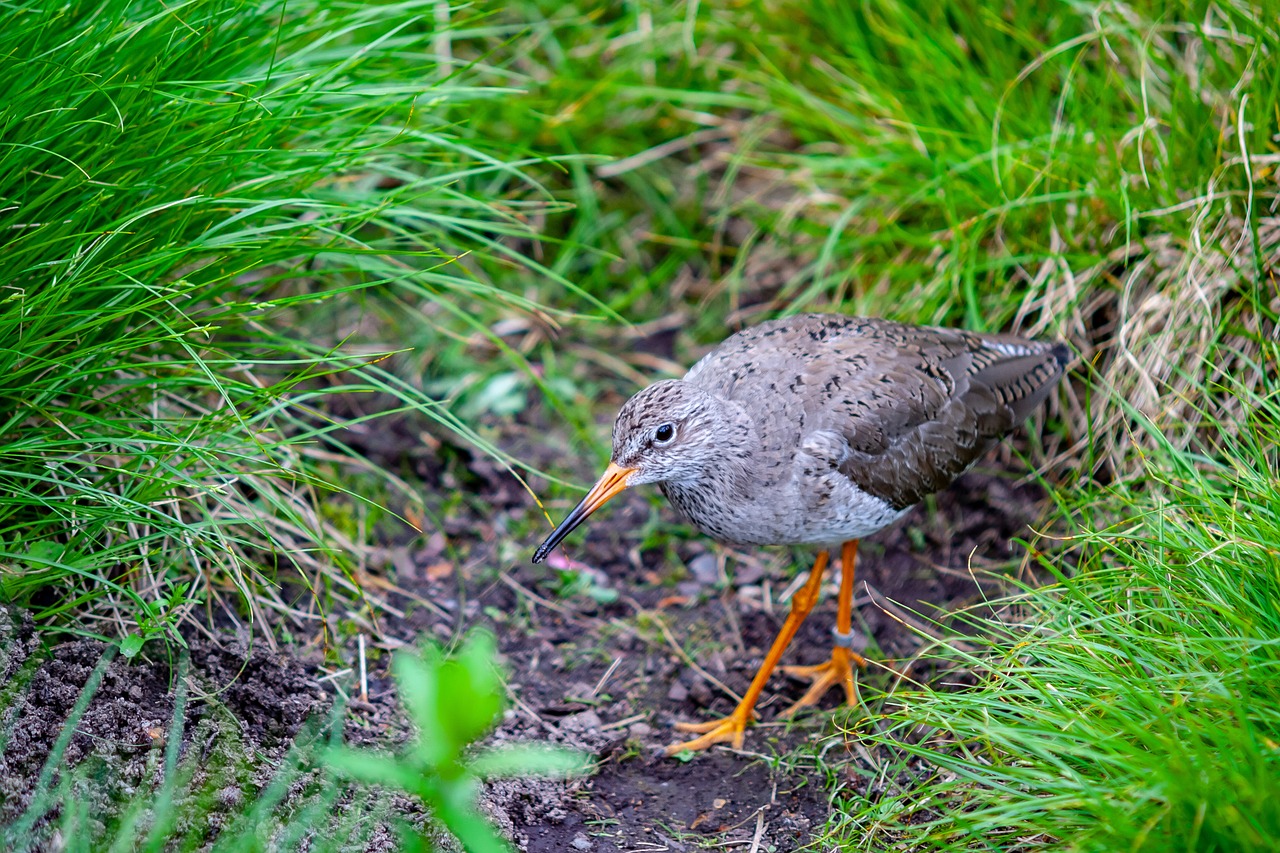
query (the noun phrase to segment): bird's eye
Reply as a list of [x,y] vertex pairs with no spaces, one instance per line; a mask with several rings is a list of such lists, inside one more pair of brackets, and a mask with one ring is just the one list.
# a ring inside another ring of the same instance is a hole
[[662,443],[670,442],[674,438],[675,430],[673,425],[669,423],[664,423],[655,429],[654,437],[657,442]]

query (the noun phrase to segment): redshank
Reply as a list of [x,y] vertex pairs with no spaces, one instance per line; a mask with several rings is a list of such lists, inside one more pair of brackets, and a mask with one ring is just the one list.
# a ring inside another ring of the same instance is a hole
[[702,735],[667,748],[669,754],[725,742],[740,747],[761,691],[798,628],[814,606],[831,550],[841,545],[841,577],[832,657],[819,666],[783,668],[788,673],[813,680],[810,688],[784,715],[815,704],[830,687],[841,684],[850,705],[856,699],[852,666],[866,667],[865,659],[852,650],[851,614],[857,541],[893,523],[926,495],[945,488],[1047,398],[1071,356],[1065,344],[829,314],[804,314],[766,322],[734,334],[700,360],[682,379],[661,381],[635,394],[622,408],[613,427],[611,462],[599,480],[533,555],[538,563],[586,518],[627,487],[655,483],[698,530],[721,542],[742,545],[805,544],[821,548],[808,579],[792,598],[790,612],[741,701],[727,718],[704,723],[679,723],[676,728]]

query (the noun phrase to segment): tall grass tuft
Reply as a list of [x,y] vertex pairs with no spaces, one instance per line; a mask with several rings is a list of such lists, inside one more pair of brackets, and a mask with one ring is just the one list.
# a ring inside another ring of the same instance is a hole
[[[939,850],[1073,849],[1078,850],[1271,850],[1280,836],[1280,532],[1276,447],[1280,444],[1280,384],[1273,372],[1261,391],[1229,379],[1215,392],[1237,394],[1252,413],[1235,431],[1187,452],[1172,445],[1153,424],[1146,425],[1160,449],[1148,456],[1139,475],[1081,495],[1062,508],[1081,562],[1071,577],[1046,558],[1043,567],[1058,575],[1057,583],[1025,590],[1011,601],[1003,618],[974,618],[964,644],[934,651],[939,658],[973,672],[978,683],[966,689],[913,690],[896,694],[881,727],[857,734],[910,759],[917,785],[893,788],[882,798],[862,796],[857,784],[841,797],[849,849],[862,849],[868,838]],[[1261,356],[1276,364],[1280,348],[1274,340],[1262,346]]]
[[[1260,305],[1252,305],[1250,283],[1272,274],[1280,235],[1272,205],[1277,98],[1280,94],[1280,31],[1274,15],[1255,4],[1166,2],[1026,3],[1006,7],[981,3],[864,5],[813,0],[782,16],[777,26],[738,29],[766,34],[762,41],[744,38],[741,53],[725,63],[760,96],[761,107],[786,132],[784,148],[766,136],[740,159],[772,168],[775,182],[790,184],[803,194],[771,227],[792,244],[811,247],[776,301],[792,311],[816,300],[854,310],[997,329],[1015,323],[1025,331],[1069,337],[1111,387],[1159,423],[1172,404],[1166,392],[1194,395],[1202,359],[1226,323],[1240,322],[1246,335],[1257,335]],[[1123,467],[1129,437],[1122,411],[1093,423],[1106,466]],[[1074,401],[1066,414],[1078,438],[1092,421],[1082,401]]]
[[[1168,352],[1204,353],[1224,324],[1238,320],[1256,335],[1258,311],[1237,299],[1250,281],[1272,274],[1280,236],[1268,194],[1273,190],[1280,31],[1266,7],[1245,3],[1165,2],[854,4],[840,2],[635,4],[605,12],[585,5],[522,0],[495,17],[494,39],[522,34],[518,60],[490,79],[517,82],[527,93],[481,105],[485,123],[504,139],[535,138],[547,151],[617,155],[603,166],[580,161],[547,185],[578,204],[576,213],[555,221],[572,239],[547,246],[548,260],[629,319],[678,321],[706,344],[731,328],[778,313],[820,309],[1064,337],[1147,417],[1159,420],[1170,401],[1159,392],[1195,381]],[[1064,445],[1080,449],[1091,424],[1100,440],[1092,464],[1107,476],[1123,466],[1129,440],[1145,436],[1114,407],[1106,422],[1091,420],[1088,400],[1066,399]],[[653,375],[644,365],[622,375],[629,386]],[[582,251],[579,241],[606,247],[618,257]],[[549,116],[534,129],[521,115]]]
[[335,488],[318,457],[348,454],[343,423],[322,412],[320,393],[381,394],[465,432],[465,426],[413,384],[382,373],[376,352],[349,351],[315,319],[321,303],[358,307],[408,289],[445,324],[479,306],[520,301],[490,283],[486,269],[530,265],[513,240],[531,235],[527,217],[556,208],[511,158],[489,153],[461,128],[472,103],[507,94],[501,87],[476,87],[446,56],[449,39],[469,36],[465,18],[439,24],[435,2],[249,4],[201,0],[161,6],[132,0],[7,4],[0,19],[0,593],[33,606],[42,621],[85,610],[90,633],[115,634],[137,622],[145,637],[165,632],[200,602],[236,621],[261,618],[263,606],[299,615],[315,610],[281,593],[278,573],[290,569],[332,591],[355,594],[342,556],[353,544],[319,511],[323,496]]

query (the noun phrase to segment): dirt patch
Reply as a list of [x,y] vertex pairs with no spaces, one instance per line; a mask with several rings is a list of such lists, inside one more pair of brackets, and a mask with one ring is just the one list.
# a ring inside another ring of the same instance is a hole
[[[828,819],[830,764],[849,752],[838,747],[817,760],[818,748],[837,734],[840,715],[810,714],[786,725],[775,718],[805,687],[778,674],[768,684],[743,752],[719,748],[685,761],[667,758],[660,749],[677,738],[671,723],[726,715],[749,682],[787,612],[782,596],[813,555],[772,549],[727,557],[705,538],[693,534],[656,538],[669,546],[644,548],[645,532],[673,519],[670,509],[642,494],[626,494],[569,543],[570,569],[531,565],[532,540],[513,548],[511,528],[538,531],[532,500],[481,457],[456,452],[430,474],[442,487],[469,486],[476,500],[440,516],[444,523],[420,537],[395,528],[371,563],[393,577],[406,594],[392,596],[406,618],[382,620],[384,637],[412,644],[425,635],[448,643],[476,625],[494,631],[508,670],[511,707],[491,742],[537,740],[567,744],[595,756],[596,772],[576,781],[510,780],[487,785],[483,807],[521,850],[532,851],[690,850],[724,844],[786,853],[814,841]],[[971,473],[897,525],[864,543],[859,556],[857,621],[876,661],[910,659],[923,641],[909,626],[915,612],[937,616],[980,601],[998,586],[983,570],[1012,560],[1022,549],[1013,540],[1028,536],[1042,497],[1039,487],[990,473],[1008,461],[992,456],[989,470]],[[324,662],[191,638],[190,685],[181,754],[200,757],[224,808],[210,818],[214,828],[266,783],[304,721],[329,707],[333,690]],[[67,748],[63,767],[95,758],[111,765],[100,807],[160,778],[163,747],[174,708],[175,673],[170,659],[112,661],[97,695]],[[55,646],[35,670],[22,665],[36,642],[30,624],[3,614],[5,686],[30,675],[2,722],[11,732],[0,760],[0,822],[20,815],[68,714],[102,653],[102,644],[83,640]],[[373,663],[368,700],[352,702],[345,730],[349,743],[393,745],[408,736],[384,656]],[[826,596],[800,631],[784,662],[815,663],[829,655],[835,604],[830,581]],[[864,695],[873,699],[893,676],[875,667],[860,678]],[[221,748],[250,769],[229,770],[237,762],[206,760]],[[371,849],[394,849],[393,836],[383,832]],[[412,816],[414,804],[397,800],[394,811]],[[823,707],[838,708],[841,697],[832,692]]]
[[791,790],[782,786],[786,775],[769,770],[765,763],[718,751],[688,765],[659,757],[607,765],[571,800],[569,809],[554,822],[544,819],[517,828],[523,848],[531,853],[554,853],[567,850],[600,851],[604,853],[650,848],[680,851],[697,849],[708,843],[760,842],[765,850],[795,851],[825,819],[825,792],[810,785]]
[[[778,598],[813,556],[767,548],[758,554],[730,555],[723,572],[717,547],[694,533],[665,550],[638,546],[657,519],[672,519],[671,510],[641,494],[626,493],[570,540],[568,569],[532,565],[528,559],[538,534],[515,550],[506,529],[523,506],[526,524],[537,514],[528,499],[507,490],[503,513],[454,525],[493,534],[463,541],[447,536],[455,564],[438,536],[402,546],[396,580],[433,607],[410,608],[404,640],[424,633],[447,640],[466,628],[481,624],[495,631],[509,671],[513,708],[496,738],[547,739],[587,749],[597,756],[600,768],[590,779],[567,785],[517,782],[490,789],[490,808],[523,850],[636,850],[650,844],[677,850],[735,842],[783,852],[799,849],[818,837],[829,815],[826,769],[811,758],[843,715],[812,714],[785,725],[775,715],[803,692],[805,685],[777,674],[768,684],[742,753],[718,748],[684,763],[661,755],[661,748],[679,738],[672,723],[727,715],[752,678],[788,609]],[[865,632],[871,659],[901,662],[914,656],[925,641],[912,627],[980,603],[1001,585],[988,569],[1017,560],[1044,498],[1039,486],[992,473],[1007,462],[1005,447],[988,458],[990,468],[971,472],[895,526],[864,542],[858,559],[859,607],[855,624]],[[823,601],[804,625],[783,662],[814,663],[827,659],[836,602],[831,579]],[[897,676],[875,667],[861,677],[864,695],[874,698]],[[838,690],[824,699],[823,708],[839,708]],[[912,677],[928,680],[935,675],[915,666]]]
[[[274,774],[275,766],[304,722],[329,703],[324,691],[296,660],[256,649],[248,652],[233,646],[224,649],[198,639],[192,641],[190,674],[191,698],[185,713],[180,756],[187,760],[198,756],[192,788],[211,788],[211,801],[222,806],[206,816],[214,827],[237,812],[245,786],[260,789]],[[163,777],[163,754],[175,707],[176,672],[172,660],[116,659],[108,665],[98,689],[65,748],[51,781],[56,786],[65,771],[97,760],[106,770],[92,775],[95,783],[78,789],[97,814],[111,815],[133,791],[158,785]],[[9,824],[29,807],[38,780],[73,708],[107,648],[101,642],[82,640],[55,645],[32,669],[6,665],[2,689],[13,698],[0,721],[7,736],[0,757],[0,824]],[[0,609],[6,630],[17,630],[19,643],[4,642],[11,659],[32,655],[35,643],[22,641],[22,623]],[[58,817],[55,810],[44,821]]]

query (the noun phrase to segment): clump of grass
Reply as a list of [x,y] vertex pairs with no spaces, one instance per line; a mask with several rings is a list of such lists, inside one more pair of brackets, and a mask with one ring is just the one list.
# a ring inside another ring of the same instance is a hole
[[[1280,503],[1276,450],[1280,435],[1280,386],[1272,373],[1262,391],[1228,380],[1216,392],[1237,394],[1252,413],[1233,433],[1191,451],[1179,450],[1150,422],[1146,426],[1157,447],[1137,475],[1064,504],[1081,563],[1070,578],[1046,560],[1058,583],[1024,591],[1010,602],[1013,617],[975,619],[964,650],[947,647],[938,655],[975,673],[977,686],[955,691],[914,690],[896,695],[881,727],[855,735],[923,761],[928,779],[916,788],[892,787],[882,799],[849,792],[841,798],[851,848],[871,838],[931,849],[1006,849],[1017,845],[1085,850],[1271,850],[1280,836],[1280,622],[1280,524],[1271,508]],[[1271,340],[1260,354],[1274,363],[1280,348]]]
[[[1026,331],[1066,336],[1100,368],[1102,379],[1157,422],[1169,406],[1168,395],[1194,394],[1204,354],[1223,328],[1239,322],[1245,335],[1257,335],[1260,304],[1252,304],[1249,283],[1273,274],[1276,240],[1269,173],[1277,121],[1270,108],[1280,90],[1280,31],[1273,18],[1248,4],[1107,3],[932,7],[893,3],[870,7],[813,0],[771,26],[738,29],[768,34],[762,43],[748,39],[728,65],[761,91],[762,104],[793,141],[783,150],[764,141],[738,156],[797,188],[799,211],[770,220],[778,237],[808,247],[809,261],[778,294],[777,302],[793,312],[814,303],[987,329],[1016,323]],[[1065,414],[1078,438],[1092,425],[1108,465],[1123,468],[1128,434],[1118,408],[1104,422],[1074,400]],[[1241,412],[1224,409],[1215,415],[1228,420]]]
[[486,268],[530,264],[509,242],[531,234],[527,218],[556,208],[514,162],[461,135],[456,123],[476,101],[506,95],[499,87],[476,87],[439,50],[469,33],[465,19],[440,25],[432,1],[332,7],[314,3],[242,4],[200,0],[162,7],[127,0],[7,6],[0,31],[0,313],[0,585],[4,598],[29,603],[46,622],[80,611],[84,631],[111,636],[137,623],[143,637],[165,634],[200,602],[236,620],[262,620],[264,607],[305,617],[318,602],[297,604],[278,587],[282,571],[319,583],[314,592],[356,597],[343,554],[352,546],[318,509],[334,489],[318,459],[348,452],[342,431],[360,418],[336,420],[325,414],[320,394],[387,395],[390,408],[415,408],[478,443],[481,439],[416,385],[381,372],[375,351],[344,351],[342,338],[324,336],[323,304],[356,304],[408,291],[444,327],[483,304],[530,306],[490,283]]
[[[580,212],[557,221],[580,239],[547,245],[549,262],[635,321],[671,316],[699,341],[714,342],[729,328],[770,313],[821,308],[986,329],[1007,328],[1066,337],[1146,414],[1154,418],[1165,405],[1154,390],[1184,381],[1169,350],[1201,352],[1223,324],[1256,312],[1239,312],[1238,279],[1270,274],[1277,232],[1265,205],[1276,118],[1266,109],[1280,94],[1275,62],[1280,40],[1274,21],[1249,4],[1143,2],[942,7],[897,3],[862,6],[814,0],[792,5],[713,3],[630,7],[610,15],[571,5],[524,2],[508,9],[510,32],[527,32],[519,59],[494,79],[516,80],[529,94],[484,106],[485,121],[519,139],[535,132],[517,116],[530,111],[545,117],[535,136],[546,150],[620,156],[610,164],[575,163],[566,180],[547,178],[557,194],[580,203]],[[1117,409],[1111,421],[1092,424],[1114,440],[1095,462],[1120,467],[1128,434]],[[678,365],[644,358],[630,371],[625,356],[606,365],[630,385]],[[578,352],[597,342],[563,341],[580,385],[597,359]],[[1084,400],[1069,399],[1066,418],[1078,440],[1090,423]],[[587,241],[612,254],[583,252]],[[548,370],[567,369],[548,354]]]

